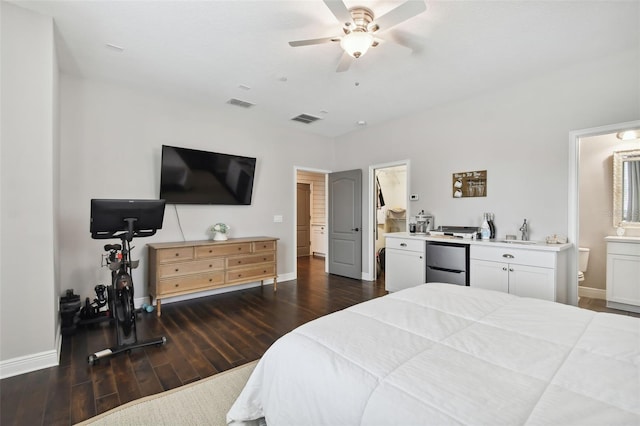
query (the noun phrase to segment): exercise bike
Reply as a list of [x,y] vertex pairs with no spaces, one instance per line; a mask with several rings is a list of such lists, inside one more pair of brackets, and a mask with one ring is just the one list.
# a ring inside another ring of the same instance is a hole
[[131,260],[131,242],[134,237],[145,237],[153,235],[162,227],[164,211],[164,200],[101,200],[91,199],[91,233],[93,239],[101,239],[120,238],[121,244],[106,244],[103,249],[107,252],[105,265],[111,270],[111,285],[107,286],[108,302],[111,313],[111,319],[115,327],[116,341],[116,346],[99,351],[89,355],[88,360],[89,365],[93,365],[101,359],[109,357],[141,347],[166,344],[167,340],[165,336],[139,342],[137,337],[136,316],[139,311],[135,309],[134,300],[134,289],[131,272],[138,266],[139,260]]

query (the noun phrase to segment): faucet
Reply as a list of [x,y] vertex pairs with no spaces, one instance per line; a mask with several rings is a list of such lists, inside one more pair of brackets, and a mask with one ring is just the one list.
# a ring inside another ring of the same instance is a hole
[[523,224],[519,229],[522,233],[522,238],[520,238],[524,241],[528,241],[529,239],[529,233],[527,221],[525,218]]

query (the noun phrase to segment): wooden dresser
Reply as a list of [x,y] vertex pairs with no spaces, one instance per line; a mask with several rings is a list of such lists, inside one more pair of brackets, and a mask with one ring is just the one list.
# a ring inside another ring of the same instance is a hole
[[273,278],[275,292],[277,288],[277,238],[269,237],[231,238],[225,241],[191,241],[148,244],[148,264],[149,294],[151,301],[156,300],[157,316],[161,316],[161,300],[165,298],[194,293],[202,291],[258,281]]

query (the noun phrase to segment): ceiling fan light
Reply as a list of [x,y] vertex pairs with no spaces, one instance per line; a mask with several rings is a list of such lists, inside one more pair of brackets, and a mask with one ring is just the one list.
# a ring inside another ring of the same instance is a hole
[[373,35],[369,33],[361,31],[354,31],[342,37],[340,43],[341,47],[351,56],[357,58],[363,56],[372,45],[374,41]]
[[623,141],[635,140],[640,138],[640,129],[635,129],[637,130],[631,130],[623,131],[616,134],[617,138]]

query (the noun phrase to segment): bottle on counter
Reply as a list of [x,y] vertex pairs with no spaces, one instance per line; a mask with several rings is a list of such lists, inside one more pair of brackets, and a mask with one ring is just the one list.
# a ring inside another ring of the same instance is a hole
[[488,213],[484,214],[483,222],[481,226],[481,239],[486,240],[490,239],[491,233],[490,227],[489,226]]
[[490,231],[490,239],[495,239],[496,237],[496,228],[494,220],[495,216],[494,213],[487,213],[488,217],[488,223]]

